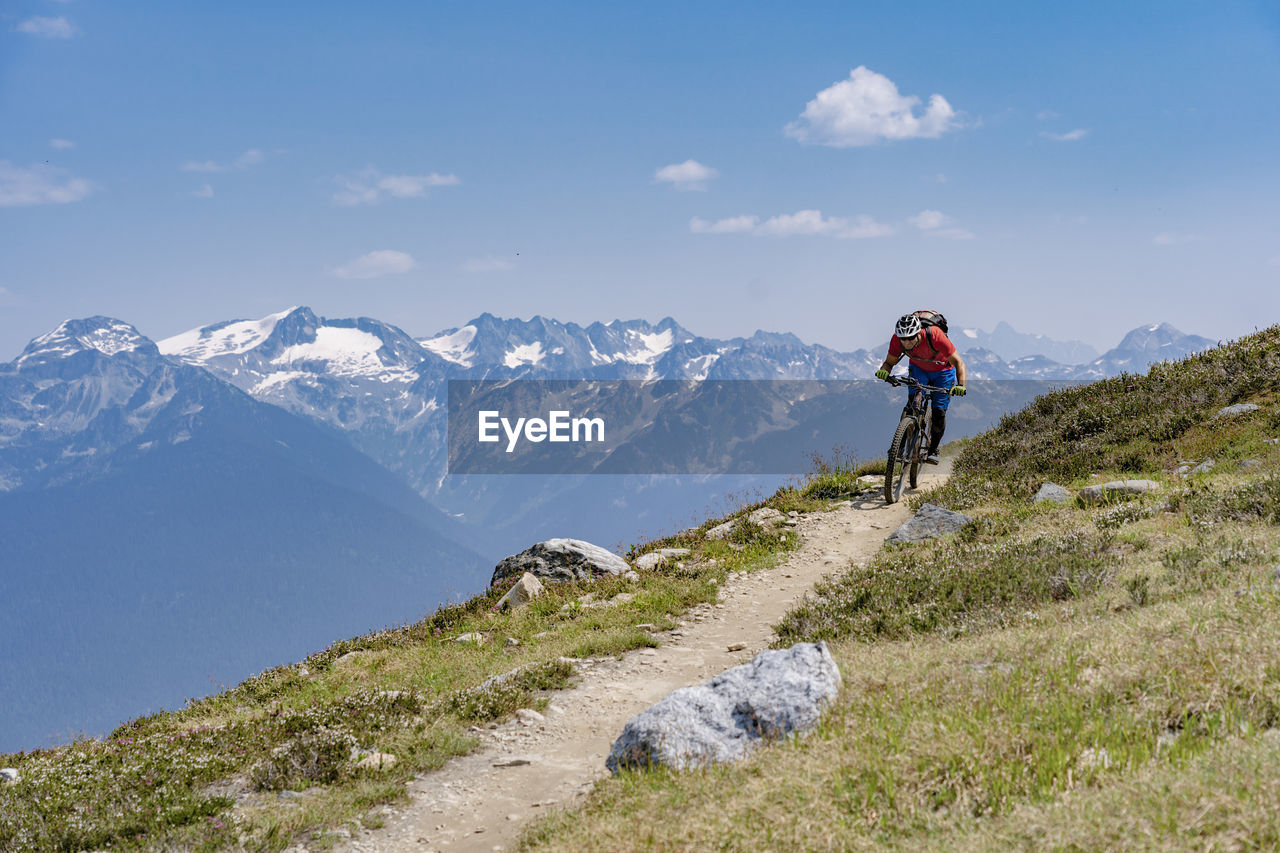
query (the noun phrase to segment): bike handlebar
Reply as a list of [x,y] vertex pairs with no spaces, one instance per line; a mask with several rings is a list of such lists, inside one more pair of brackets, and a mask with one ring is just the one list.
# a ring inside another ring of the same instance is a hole
[[896,387],[904,385],[921,391],[932,392],[949,392],[950,388],[945,388],[926,385],[908,376],[899,376],[891,375],[886,381]]

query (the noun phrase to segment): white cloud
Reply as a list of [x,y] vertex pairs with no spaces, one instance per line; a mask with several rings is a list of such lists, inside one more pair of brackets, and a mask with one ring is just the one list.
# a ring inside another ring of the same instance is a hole
[[66,150],[76,148],[76,143],[70,140],[55,138],[49,141],[50,147],[59,150]]
[[198,198],[210,198],[214,196],[214,191],[211,185],[206,183],[199,189],[192,192],[191,195]]
[[706,189],[706,183],[720,174],[716,169],[706,166],[692,159],[682,163],[668,165],[655,171],[655,181],[671,183],[675,189],[683,191],[701,191]]
[[331,271],[333,275],[340,278],[369,279],[388,275],[405,273],[416,267],[416,261],[407,253],[391,250],[378,250],[367,253]]
[[435,172],[425,175],[384,175],[371,166],[353,175],[336,177],[336,181],[342,189],[332,197],[333,203],[342,206],[370,205],[380,203],[385,197],[400,198],[424,198],[432,187],[457,185],[462,181],[454,174],[443,175]]
[[750,233],[757,236],[785,237],[822,235],[848,239],[857,239],[886,236],[894,233],[893,227],[876,221],[871,217],[862,215],[850,219],[839,217],[824,217],[820,210],[802,210],[792,214],[781,214],[762,221],[755,215],[746,215],[723,219],[714,222],[695,217],[690,222],[690,230],[694,233]]
[[1042,131],[1039,135],[1045,138],[1060,142],[1073,141],[1077,141],[1087,136],[1090,131],[1086,128],[1077,128],[1065,133],[1055,133],[1046,131]]
[[690,220],[690,230],[694,233],[736,233],[753,231],[759,222],[758,216],[745,215],[720,220],[713,222],[696,217]]
[[201,161],[190,161],[183,163],[180,167],[182,172],[218,173],[234,170],[243,170],[262,163],[265,159],[265,155],[258,149],[250,149],[239,155],[230,165],[223,165],[211,160]]
[[32,16],[22,21],[17,25],[16,31],[41,37],[69,39],[75,35],[76,31],[72,24],[64,17],[60,16],[55,18],[51,17]]
[[493,257],[467,259],[462,266],[463,271],[470,273],[480,273],[504,271],[514,269],[515,264],[509,260]]
[[954,221],[951,217],[937,210],[926,209],[914,216],[908,218],[908,222],[931,236],[962,240],[972,239],[976,236],[969,230],[958,227],[943,227],[952,225]]
[[930,230],[938,228],[951,222],[951,218],[939,211],[927,209],[907,220],[921,230]]
[[820,92],[808,104],[798,120],[785,126],[785,134],[802,142],[838,147],[867,146],[883,140],[898,140],[916,138],[935,138],[956,126],[956,113],[941,94],[931,94],[927,109],[918,116],[915,109],[920,103],[919,96],[902,96],[891,79],[860,66],[850,73],[850,79],[839,82]]
[[42,165],[35,165],[25,169],[14,166],[7,161],[0,159],[0,207],[10,207],[68,203],[82,200],[98,187],[91,181],[73,176],[64,169]]

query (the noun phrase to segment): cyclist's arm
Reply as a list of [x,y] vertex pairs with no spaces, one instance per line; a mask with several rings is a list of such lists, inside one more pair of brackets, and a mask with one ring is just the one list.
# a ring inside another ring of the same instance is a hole
[[898,355],[888,354],[882,364],[880,369],[887,370],[891,370],[901,359],[903,355]]
[[956,385],[966,386],[967,370],[964,362],[957,352],[953,352],[947,359],[948,363],[956,369]]

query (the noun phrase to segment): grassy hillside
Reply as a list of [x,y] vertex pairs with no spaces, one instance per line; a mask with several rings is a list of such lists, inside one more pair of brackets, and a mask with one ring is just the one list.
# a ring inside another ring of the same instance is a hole
[[[582,808],[552,815],[525,834],[530,849],[991,849],[1048,844],[1080,848],[1276,846],[1280,841],[1280,782],[1280,590],[1273,577],[1280,548],[1280,420],[1280,326],[1187,362],[1049,395],[963,447],[950,482],[923,499],[967,512],[977,520],[947,541],[886,549],[867,565],[840,572],[778,626],[781,645],[818,637],[830,641],[846,679],[842,694],[816,733],[762,751],[743,765],[697,773],[629,772],[600,784]],[[100,741],[0,758],[22,781],[0,786],[0,849],[281,849],[300,840],[322,849],[355,821],[376,826],[378,805],[403,801],[408,779],[476,746],[470,730],[533,703],[572,677],[561,657],[608,655],[658,642],[650,635],[699,602],[714,600],[727,572],[768,567],[797,545],[794,536],[743,525],[736,541],[706,543],[701,534],[697,531],[637,548],[693,547],[684,563],[628,581],[563,585],[515,614],[493,610],[501,589],[400,628],[349,640],[178,711],[137,720]],[[1046,479],[1071,487],[1139,475],[1162,483],[1157,494],[1098,507],[1033,504],[1030,497]],[[857,489],[850,463],[823,466],[805,488],[782,490],[766,503],[782,510],[814,511]],[[1213,457],[1213,469],[1185,478],[1173,473],[1179,462]],[[394,768],[361,769],[362,752],[395,753]],[[1213,418],[1219,407],[1246,400],[1261,409],[1230,419]],[[482,645],[457,640],[475,631],[487,638]],[[516,673],[496,687],[485,680],[508,671]]]
[[[1077,849],[1274,849],[1280,845],[1280,616],[1280,392],[1280,326],[1181,363],[1047,395],[964,446],[948,484],[917,499],[964,511],[977,519],[956,536],[936,543],[886,548],[868,564],[834,576],[778,626],[779,644],[828,639],[846,678],[842,694],[815,733],[762,751],[743,765],[695,773],[629,772],[600,785],[583,808],[549,817],[524,836],[529,849],[932,850]],[[1031,497],[1046,480],[1073,488],[1113,479],[1142,477],[1160,481],[1158,493],[1101,506],[1034,504]],[[1261,408],[1229,419],[1214,417],[1220,408],[1243,401]],[[1179,476],[1179,462],[1216,461],[1207,472]]]

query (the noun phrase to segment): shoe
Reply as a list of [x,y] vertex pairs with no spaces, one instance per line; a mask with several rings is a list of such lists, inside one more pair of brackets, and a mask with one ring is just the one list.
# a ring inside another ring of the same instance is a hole
[[924,460],[925,464],[938,465],[940,460],[937,451],[927,453]]

